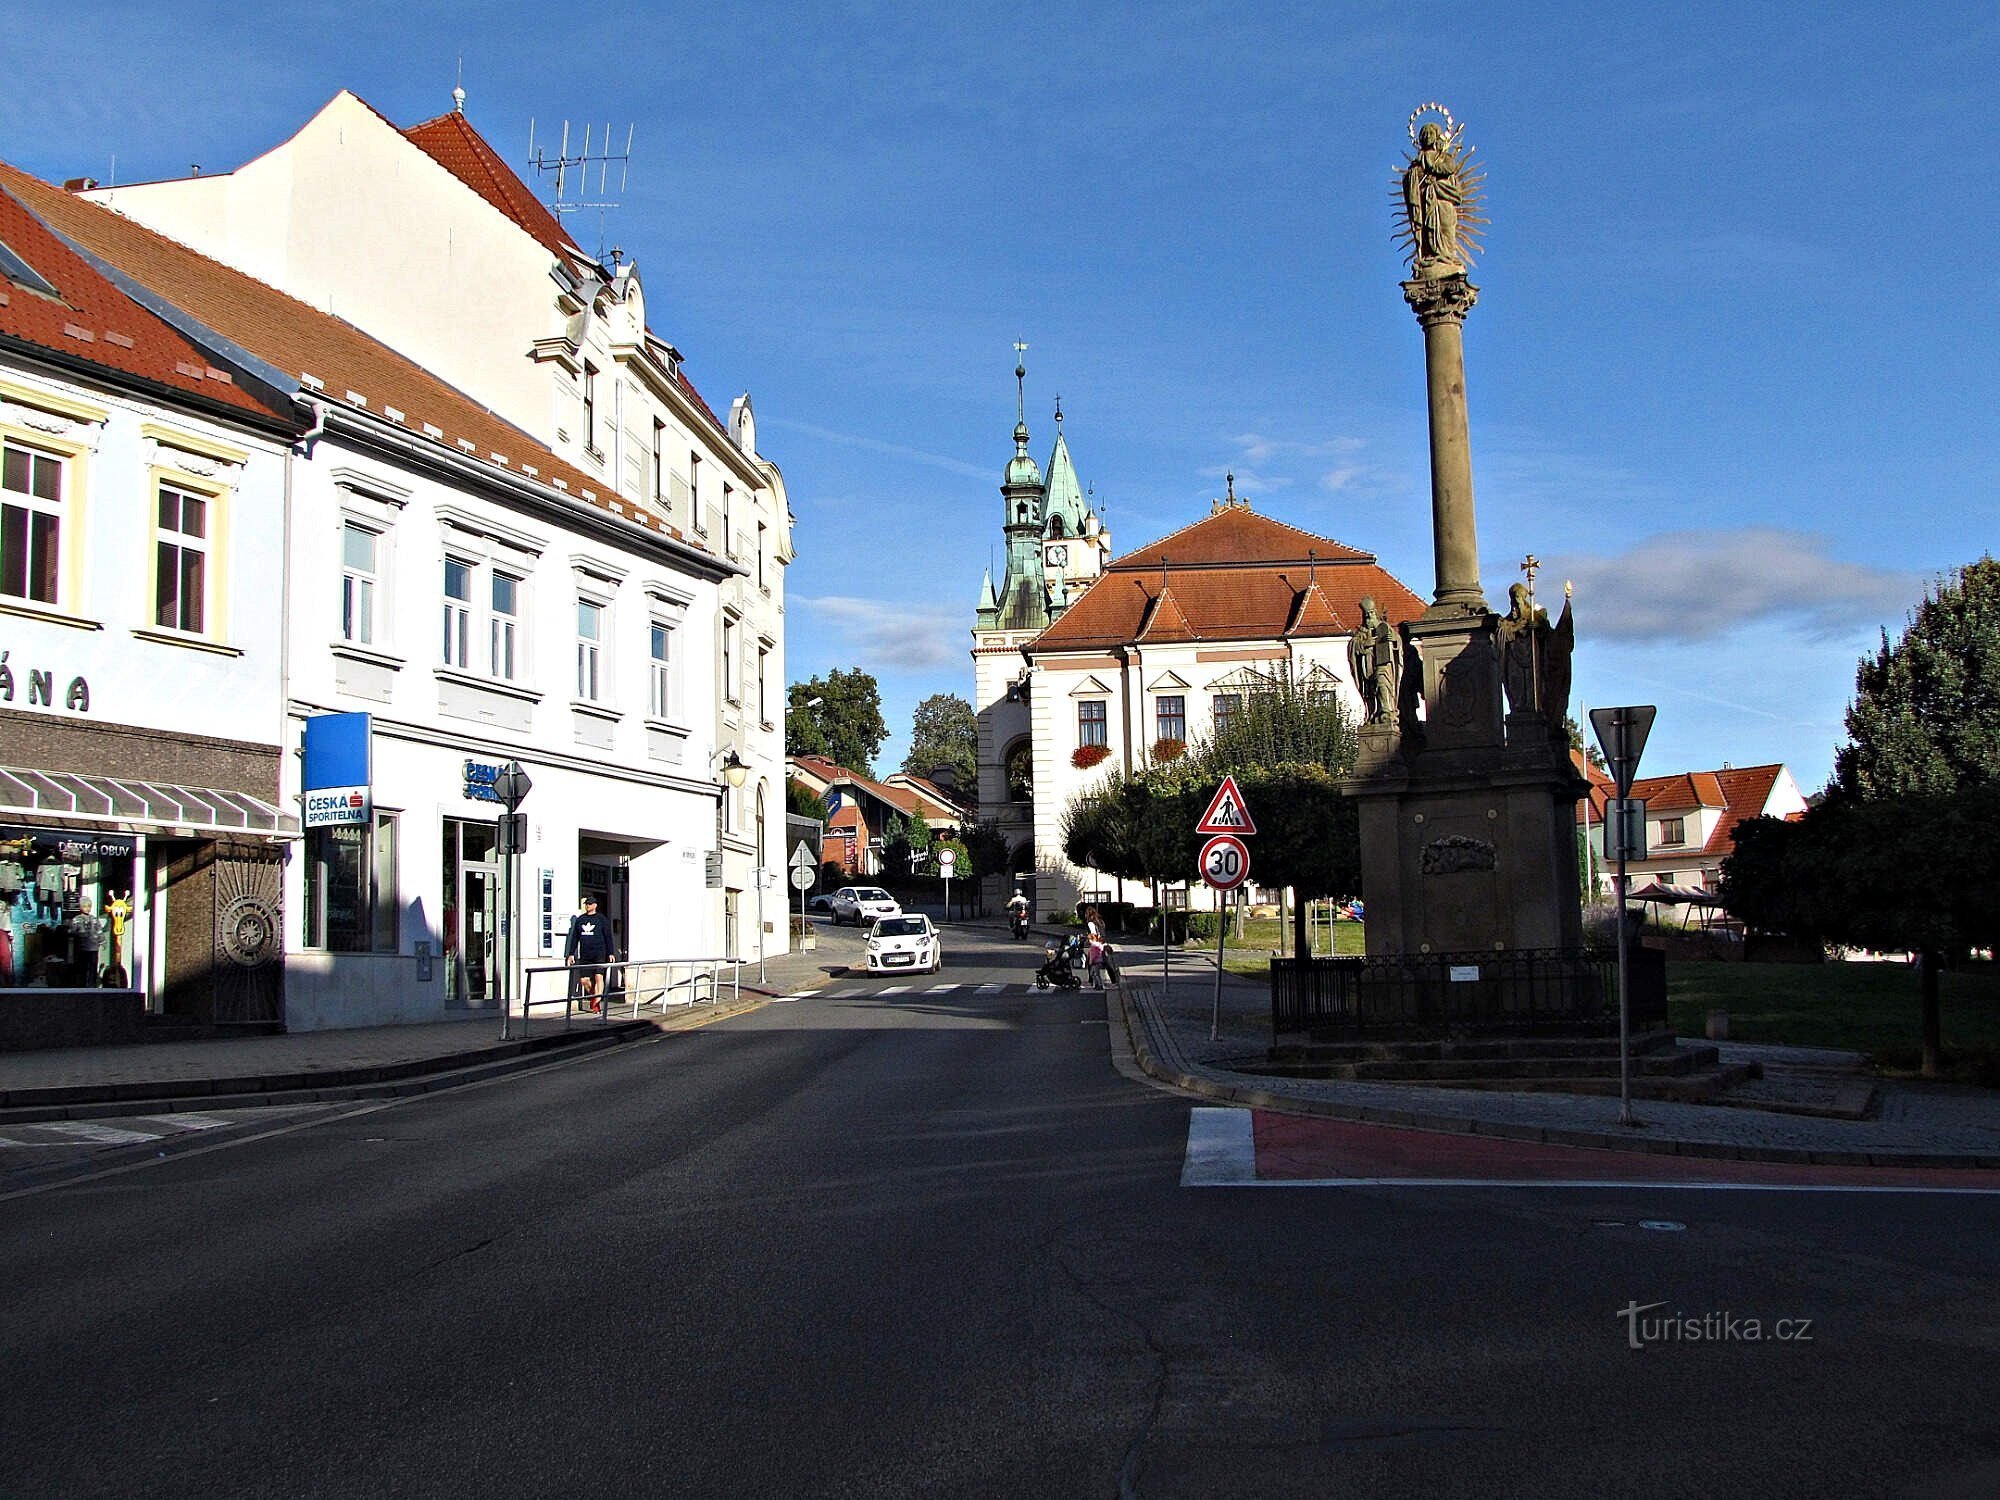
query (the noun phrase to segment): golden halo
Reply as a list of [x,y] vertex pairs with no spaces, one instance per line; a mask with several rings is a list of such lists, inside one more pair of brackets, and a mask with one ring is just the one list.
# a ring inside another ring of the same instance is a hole
[[1456,136],[1459,128],[1450,111],[1440,103],[1433,100],[1421,104],[1411,112],[1407,125],[1407,133],[1413,146],[1417,143],[1419,119],[1427,114],[1441,115],[1445,123],[1447,136]]

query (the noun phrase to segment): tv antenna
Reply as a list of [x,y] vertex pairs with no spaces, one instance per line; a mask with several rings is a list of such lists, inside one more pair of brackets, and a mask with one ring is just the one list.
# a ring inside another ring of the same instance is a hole
[[[627,184],[634,128],[630,123],[622,150],[613,150],[612,128],[608,122],[599,136],[592,124],[585,124],[580,148],[572,150],[572,125],[567,119],[563,122],[559,146],[553,156],[536,143],[536,124],[531,116],[528,165],[545,184],[553,176],[553,194],[546,206],[560,219],[567,214],[594,209],[600,211],[600,238],[604,212],[618,208]],[[609,168],[615,164],[621,169],[618,189],[608,188]],[[589,176],[595,167],[598,181],[593,194]]]

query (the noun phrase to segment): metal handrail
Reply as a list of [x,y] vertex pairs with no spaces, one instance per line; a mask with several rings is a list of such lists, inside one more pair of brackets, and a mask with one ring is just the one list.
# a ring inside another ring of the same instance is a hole
[[[607,982],[596,1020],[607,1027],[615,1005],[630,1000],[630,1017],[637,1018],[643,1007],[655,1005],[660,1009],[700,1003],[705,983],[707,1003],[719,1004],[722,978],[726,969],[731,982],[732,1003],[740,1003],[742,969],[748,961],[738,956],[610,959],[601,965],[546,964],[526,966],[519,1020],[521,1037],[526,1038],[533,1007],[561,1004],[565,1031],[582,1015],[570,979],[578,966],[604,969]],[[561,995],[536,994],[537,976],[562,975]]]

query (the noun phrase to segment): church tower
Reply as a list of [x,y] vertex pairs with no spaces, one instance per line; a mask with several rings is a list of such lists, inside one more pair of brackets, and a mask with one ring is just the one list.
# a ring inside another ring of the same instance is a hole
[[[1063,432],[1060,399],[1056,403],[1056,439],[1045,471],[1029,453],[1030,433],[1025,417],[1025,364],[1017,358],[1017,422],[1013,432],[1014,454],[1005,466],[1001,487],[1005,562],[997,586],[989,568],[983,580],[973,629],[974,707],[979,733],[979,809],[981,818],[993,821],[1007,839],[1015,870],[1026,876],[1034,870],[1031,717],[1031,681],[1021,649],[1049,627],[1101,573],[1109,559],[1110,537],[1077,475]],[[1005,900],[1011,883],[998,872],[983,871],[989,899]]]

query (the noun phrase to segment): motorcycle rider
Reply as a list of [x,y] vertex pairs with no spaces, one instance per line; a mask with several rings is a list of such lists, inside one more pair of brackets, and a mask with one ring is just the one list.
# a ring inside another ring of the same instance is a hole
[[1007,904],[1012,934],[1016,940],[1024,938],[1028,929],[1029,903],[1024,893],[1017,889]]

